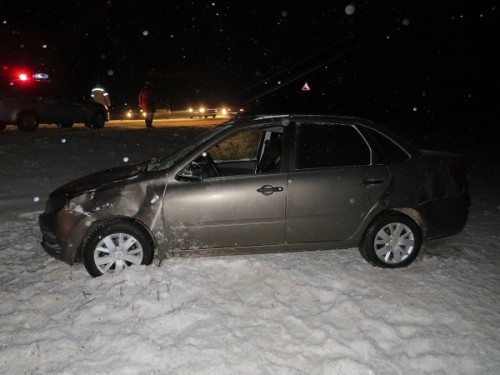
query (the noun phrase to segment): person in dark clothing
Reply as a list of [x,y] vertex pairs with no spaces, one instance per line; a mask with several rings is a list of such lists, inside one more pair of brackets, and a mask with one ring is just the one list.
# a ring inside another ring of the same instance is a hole
[[151,128],[152,126],[154,115],[156,108],[155,98],[152,89],[152,85],[149,81],[145,83],[143,88],[139,94],[139,105],[141,109],[145,115],[145,121],[147,128]]

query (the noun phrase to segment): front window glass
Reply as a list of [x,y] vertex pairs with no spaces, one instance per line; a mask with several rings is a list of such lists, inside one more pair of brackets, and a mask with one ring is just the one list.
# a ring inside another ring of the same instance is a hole
[[329,124],[310,124],[307,123],[298,125],[298,141],[296,147],[296,169],[305,169],[335,167],[370,165],[371,161],[371,152],[366,142],[355,127],[349,125]]
[[207,151],[207,152],[214,161],[220,176],[228,176],[279,172],[281,165],[281,159],[283,148],[283,127],[273,127],[271,128],[254,128],[241,131],[225,139],[221,142]]
[[254,160],[257,158],[257,154],[262,132],[262,129],[251,129],[244,131],[242,131],[225,139],[210,150],[209,152],[214,160],[220,162]]
[[171,167],[180,160],[192,151],[204,143],[207,142],[221,132],[231,126],[231,122],[227,122],[213,128],[207,132],[202,133],[197,137],[189,144],[185,147],[176,152],[157,161],[155,161],[155,169],[167,169]]

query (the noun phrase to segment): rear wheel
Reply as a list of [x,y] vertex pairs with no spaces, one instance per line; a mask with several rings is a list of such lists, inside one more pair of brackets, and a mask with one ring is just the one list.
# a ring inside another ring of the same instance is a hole
[[416,223],[407,216],[397,213],[390,213],[379,217],[367,228],[359,246],[359,250],[362,256],[371,264],[375,266],[387,268],[394,268],[405,267],[412,263],[417,256],[420,250],[422,242],[422,235],[420,229]]
[[22,131],[30,132],[31,131],[36,131],[38,127],[38,122],[35,116],[31,114],[25,114],[21,115],[18,121],[18,128]]
[[135,225],[123,220],[113,220],[111,221],[105,221],[97,225],[93,230],[86,238],[83,245],[83,259],[85,267],[91,276],[95,277],[100,276],[106,273],[116,273],[134,265],[147,265],[152,263],[154,252],[151,243],[143,232]]
[[98,113],[94,114],[92,122],[92,127],[97,128],[103,128],[105,125],[106,120],[104,115],[101,113]]

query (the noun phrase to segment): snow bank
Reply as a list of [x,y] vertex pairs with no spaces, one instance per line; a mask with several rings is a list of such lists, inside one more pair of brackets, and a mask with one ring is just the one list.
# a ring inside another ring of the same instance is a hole
[[414,264],[404,270],[375,269],[363,260],[356,249],[317,252],[202,258],[174,258],[157,265],[133,268],[122,274],[92,279],[81,265],[72,267],[51,258],[41,249],[37,220],[49,191],[66,181],[102,168],[138,161],[167,152],[189,139],[199,129],[170,127],[150,130],[116,129],[93,131],[82,129],[42,129],[32,135],[9,130],[0,134],[0,374],[112,374],[163,373],[186,374],[500,374],[500,252],[498,233],[500,225],[500,198],[496,158],[477,153],[471,179],[473,206],[469,222],[462,234],[427,244]]

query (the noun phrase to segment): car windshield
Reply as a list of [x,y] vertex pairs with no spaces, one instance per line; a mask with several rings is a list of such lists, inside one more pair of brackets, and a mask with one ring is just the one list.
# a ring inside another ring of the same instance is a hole
[[148,165],[147,168],[148,171],[155,170],[161,170],[170,168],[180,160],[192,151],[198,147],[202,144],[208,141],[224,130],[231,126],[232,122],[227,122],[219,125],[206,132],[204,132],[196,137],[193,141],[183,148],[172,154],[168,156],[164,157],[160,159],[152,159]]

